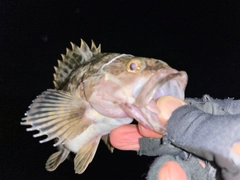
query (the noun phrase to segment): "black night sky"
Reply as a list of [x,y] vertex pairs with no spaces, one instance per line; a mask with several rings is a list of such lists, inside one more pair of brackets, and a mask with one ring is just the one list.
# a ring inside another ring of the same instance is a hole
[[0,2],[0,87],[0,179],[117,179],[121,180],[144,179],[150,165],[154,158],[150,157],[138,156],[136,152],[127,152],[116,150],[111,154],[102,142],[94,159],[84,174],[75,176],[72,159],[65,161],[55,172],[46,172],[45,163],[48,157],[56,150],[52,146],[52,142],[40,144],[32,136],[33,132],[26,132],[26,128],[20,125],[20,121],[33,99],[42,92],[47,89],[53,88],[52,80],[53,66],[57,65],[57,59],[61,59],[60,53],[65,53],[65,47],[71,48],[69,41],[79,45],[82,37],[89,45],[92,38],[97,44],[102,43],[102,52],[115,52],[132,54],[139,56],[152,57],[166,61],[172,67],[179,70],[185,70],[189,76],[189,81],[186,91],[186,97],[200,97],[206,93],[216,98],[224,98],[231,97],[240,98],[240,0],[229,1],[175,1],[130,1],[93,1],[89,0],[61,1],[40,1],[9,0]]

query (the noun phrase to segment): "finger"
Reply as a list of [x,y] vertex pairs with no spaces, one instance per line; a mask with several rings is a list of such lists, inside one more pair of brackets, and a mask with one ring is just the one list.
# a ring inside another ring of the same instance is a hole
[[240,156],[240,143],[238,142],[239,143],[235,143],[232,148],[232,150],[236,155]]
[[[163,136],[162,135],[151,130],[146,129],[145,127],[139,124],[138,127],[135,125],[124,125],[118,128],[113,130],[110,134],[110,141],[113,146],[118,149],[123,150],[139,150],[140,146],[139,143],[139,139],[143,136],[153,138],[160,138]],[[169,118],[171,115],[172,111],[179,107],[180,106],[185,104],[186,103],[176,98],[169,96],[165,96],[157,100],[157,105],[162,113],[159,116],[160,121],[163,121],[163,124],[166,124],[166,122]]]
[[157,100],[157,106],[160,111],[160,114],[158,114],[159,119],[161,123],[165,126],[168,120],[171,116],[173,111],[180,107],[181,106],[188,104],[180,99],[176,98],[172,96],[163,96]]
[[230,158],[232,158],[232,159],[235,163],[236,164],[240,164],[240,142],[238,142],[233,145],[229,154]]
[[[177,98],[170,96],[163,96],[156,101],[158,109],[160,110],[160,114],[158,114],[159,119],[161,123],[165,126],[167,121],[170,117],[173,111],[179,107],[186,104],[187,103]],[[148,129],[143,126],[140,124],[137,126],[139,127],[139,131],[143,136],[151,138],[161,138],[163,135],[156,132]]]
[[112,145],[113,146],[118,149],[123,150],[138,150],[140,149],[139,138],[143,137],[142,136],[139,132],[137,125],[130,124],[128,125],[124,125],[120,127],[113,130],[110,134],[110,141]]
[[187,176],[185,172],[181,166],[176,162],[172,161],[168,161],[170,162],[166,162],[161,168],[158,173],[158,180],[187,180]]
[[148,129],[143,126],[140,124],[138,124],[138,128],[141,135],[146,137],[153,138],[161,138],[163,135],[156,132]]

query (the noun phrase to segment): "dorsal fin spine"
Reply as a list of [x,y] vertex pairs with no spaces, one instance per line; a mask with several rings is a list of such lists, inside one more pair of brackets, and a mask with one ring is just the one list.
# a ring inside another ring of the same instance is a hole
[[93,40],[91,40],[92,45],[91,46],[91,50],[94,55],[100,53],[101,51],[101,45],[100,43],[98,47],[97,48]]
[[100,44],[97,48],[96,46],[93,40],[92,39],[91,50],[84,40],[81,39],[81,43],[80,47],[75,44],[71,42],[70,42],[72,49],[66,48],[66,54],[61,54],[62,60],[57,60],[58,64],[57,68],[56,65],[54,68],[55,72],[53,76],[54,78],[54,82],[53,80],[54,86],[57,90],[65,80],[74,69],[80,65],[89,61],[93,55],[95,55],[101,52],[101,48]]

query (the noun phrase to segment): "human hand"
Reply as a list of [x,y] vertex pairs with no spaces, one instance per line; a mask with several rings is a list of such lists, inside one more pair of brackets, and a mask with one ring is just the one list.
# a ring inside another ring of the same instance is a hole
[[[139,150],[140,146],[139,142],[139,138],[143,137],[156,138],[161,138],[163,135],[155,132],[146,128],[140,124],[136,125],[130,124],[129,125],[125,125],[118,128],[114,130],[110,133],[110,140],[112,145],[116,148],[122,150]],[[187,103],[179,99],[169,96],[165,96],[157,100],[157,105],[161,113],[162,114],[158,114],[160,122],[165,126],[173,111],[179,107],[186,104]],[[179,179],[183,180],[187,178],[186,174],[179,164],[173,161],[170,161],[165,163],[159,171],[158,175],[158,179],[164,180],[168,179],[173,180]]]
[[[129,125],[124,125],[120,127],[113,130],[110,134],[110,140],[112,145],[116,148],[122,150],[139,150],[140,147],[139,142],[139,138],[143,137],[154,138],[160,138],[164,135],[151,130],[150,130],[139,124],[138,125],[128,124]],[[187,103],[177,98],[170,96],[165,96],[160,98],[159,98],[157,102],[157,106],[160,110],[161,114],[158,115],[159,119],[160,122],[165,126],[173,111],[179,107],[186,104]]]
[[[211,136],[218,137],[218,139],[226,139],[227,132],[235,132],[236,137],[240,136],[237,132],[239,118],[239,114],[233,115],[232,114],[221,116],[221,110],[218,116],[218,104],[214,101],[202,101],[203,109],[205,108],[206,112],[193,106],[189,106],[184,109],[186,113],[181,114],[179,124],[176,120],[172,121],[169,121],[168,126],[172,123],[177,123],[180,127],[183,122],[185,126],[178,136],[175,137],[172,130],[169,135],[173,136],[174,142],[175,146],[181,142],[181,134],[185,135],[191,133],[196,131],[194,130],[200,126],[196,126],[196,122],[201,123],[201,128],[206,128],[197,137],[195,134],[195,139],[200,136],[203,139],[207,139]],[[202,151],[198,143],[197,145],[193,139],[183,143],[187,146],[181,146],[181,148],[189,152],[194,149],[195,154],[207,160],[211,161],[211,157],[215,157],[217,165],[224,168],[222,176],[226,177],[226,179],[230,177],[235,180],[240,178],[237,165],[233,162],[240,162],[240,142],[232,138],[217,143],[213,146],[209,146],[209,141],[202,141],[201,147],[209,147]],[[162,135],[147,129],[140,125],[126,125],[114,130],[110,135],[110,140],[113,146],[122,150],[139,150],[140,147],[139,142],[139,138],[144,137],[142,136],[149,137],[161,138]],[[193,165],[187,161],[184,162],[188,167],[192,167],[193,171],[186,173],[181,166],[177,162],[168,160],[161,166],[159,166],[159,172],[156,171],[158,179],[168,179],[173,180],[177,179],[186,180],[187,178],[186,174],[191,177],[196,169],[197,166],[202,165],[203,171],[207,176],[212,174],[209,169],[211,165],[200,160],[195,157],[197,164]],[[165,125],[168,119],[170,118],[173,111],[185,103],[172,97],[163,97],[158,100],[158,106],[161,113],[159,116],[159,120]],[[227,100],[228,107],[239,103],[237,102]],[[222,123],[227,120],[230,125],[222,127]],[[209,112],[214,108],[215,115],[210,115]],[[225,151],[221,151],[222,147],[225,147]],[[199,175],[198,169],[195,173]],[[220,103],[226,103],[224,100]],[[207,126],[203,126],[203,124],[207,124]],[[219,151],[212,151],[214,149]],[[230,153],[223,153],[226,151]],[[202,180],[204,177],[200,176]],[[211,132],[209,133],[205,133],[203,132]]]

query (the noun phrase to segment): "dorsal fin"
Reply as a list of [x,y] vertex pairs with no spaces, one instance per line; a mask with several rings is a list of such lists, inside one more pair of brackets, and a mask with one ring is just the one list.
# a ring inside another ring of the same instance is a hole
[[66,54],[65,55],[61,54],[62,58],[62,60],[58,60],[58,67],[55,66],[54,69],[55,69],[55,73],[53,75],[54,79],[53,83],[55,88],[58,89],[65,80],[74,69],[80,65],[85,63],[89,61],[91,58],[93,56],[101,52],[101,48],[100,44],[97,48],[93,40],[92,41],[91,50],[84,40],[81,39],[81,45],[79,48],[78,46],[71,42],[72,50],[68,49],[67,47],[66,52]]

